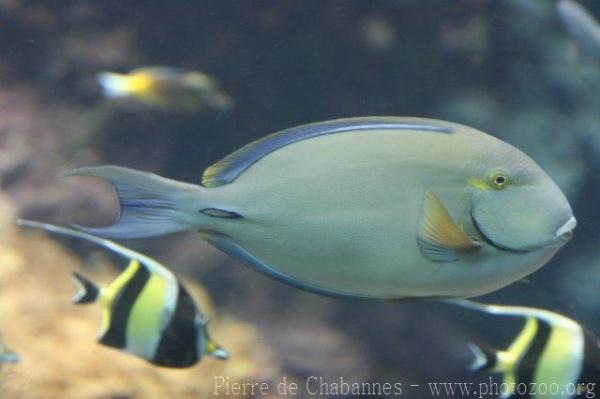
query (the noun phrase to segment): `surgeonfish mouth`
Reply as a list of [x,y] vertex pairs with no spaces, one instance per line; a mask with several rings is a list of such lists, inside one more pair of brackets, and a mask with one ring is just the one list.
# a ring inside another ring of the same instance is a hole
[[510,252],[518,254],[522,254],[526,253],[531,252],[531,249],[515,249],[507,247],[496,242],[489,237],[485,235],[485,234],[481,229],[478,224],[476,219],[471,213],[472,222],[476,230],[482,239],[488,244],[501,251]]
[[496,242],[486,235],[479,226],[475,217],[471,215],[472,222],[476,230],[483,240],[490,245],[501,251],[505,251],[520,254],[527,253],[539,248],[546,247],[560,247],[570,240],[573,236],[573,231],[577,224],[576,219],[572,217],[557,231],[552,241],[546,245],[541,245],[537,247],[520,248],[518,249],[505,246]]
[[577,225],[577,220],[572,216],[565,224],[558,229],[555,235],[555,240],[560,240],[565,242],[570,240],[573,237],[574,231]]

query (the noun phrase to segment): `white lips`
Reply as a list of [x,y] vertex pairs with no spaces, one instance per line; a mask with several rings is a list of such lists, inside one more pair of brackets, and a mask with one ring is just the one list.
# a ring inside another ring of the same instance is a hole
[[563,226],[558,229],[555,235],[556,240],[557,239],[573,231],[577,225],[577,221],[576,221],[575,217],[571,217]]

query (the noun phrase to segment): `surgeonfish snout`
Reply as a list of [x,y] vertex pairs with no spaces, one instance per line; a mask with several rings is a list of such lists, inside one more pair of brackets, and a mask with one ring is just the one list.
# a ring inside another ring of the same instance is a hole
[[486,168],[482,173],[484,178],[472,181],[473,191],[473,202],[472,215],[475,226],[483,239],[501,251],[510,251],[521,253],[560,247],[572,237],[576,222],[568,200],[560,188],[541,168],[537,163],[525,154],[506,143],[498,143],[495,158],[489,160],[494,166]]
[[568,242],[572,238],[574,234],[574,230],[577,225],[577,221],[573,215],[567,222],[558,229],[555,235],[555,240],[564,243]]

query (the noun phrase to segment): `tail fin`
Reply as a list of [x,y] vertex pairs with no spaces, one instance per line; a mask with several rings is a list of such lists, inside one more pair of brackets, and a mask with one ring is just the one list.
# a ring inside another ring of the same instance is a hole
[[493,369],[496,367],[498,360],[497,355],[497,351],[473,343],[469,343],[469,348],[471,352],[475,358],[471,364],[468,368],[468,371],[473,371],[473,372]]
[[77,293],[73,296],[72,300],[73,304],[84,304],[96,302],[98,298],[99,294],[99,290],[97,286],[92,282],[88,279],[73,271],[72,276],[78,288]]
[[130,85],[129,81],[130,77],[126,75],[119,74],[111,72],[102,72],[97,75],[98,84],[99,83],[103,90],[104,95],[109,98],[117,98],[127,96],[131,94]]
[[192,200],[195,205],[201,197],[204,188],[200,186],[179,182],[161,177],[157,175],[116,166],[100,166],[79,168],[67,173],[64,177],[77,176],[92,176],[105,179],[113,185],[118,197],[120,208],[120,213],[113,225],[101,228],[90,228],[76,225],[80,230],[108,238],[115,238],[120,239],[150,237],[186,230],[194,227],[193,218],[198,216],[198,211],[203,208],[199,206],[190,213],[185,211],[185,204]]

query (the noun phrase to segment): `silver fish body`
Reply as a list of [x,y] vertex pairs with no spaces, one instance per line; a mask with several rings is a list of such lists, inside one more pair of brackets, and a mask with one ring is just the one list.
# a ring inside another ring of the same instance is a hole
[[[278,133],[243,148],[207,170],[203,180],[204,187],[174,182],[157,176],[115,167],[82,168],[69,174],[102,177],[114,183],[120,198],[121,216],[115,225],[89,231],[106,236],[126,238],[155,235],[192,228],[201,231],[204,238],[236,259],[277,279],[320,294],[348,297],[382,298],[469,297],[488,293],[522,278],[545,264],[568,239],[575,225],[570,206],[556,185],[531,159],[513,147],[493,137],[466,126],[428,119],[383,117],[345,119],[301,126]],[[497,190],[489,186],[489,174],[497,170],[507,171],[515,186]],[[432,198],[428,207],[424,198]]]

